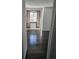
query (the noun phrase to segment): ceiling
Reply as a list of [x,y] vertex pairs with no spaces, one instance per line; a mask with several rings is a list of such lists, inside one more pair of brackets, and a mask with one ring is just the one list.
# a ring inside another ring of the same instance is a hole
[[25,0],[26,4],[26,7],[52,7],[53,5],[53,0]]

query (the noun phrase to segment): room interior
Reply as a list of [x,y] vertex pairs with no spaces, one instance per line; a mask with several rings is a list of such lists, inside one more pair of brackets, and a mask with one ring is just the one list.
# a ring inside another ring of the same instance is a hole
[[25,0],[24,3],[23,7],[24,5],[24,11],[23,15],[24,13],[23,20],[24,18],[23,23],[23,49],[22,47],[23,51],[23,55],[22,58],[25,59],[45,59],[49,58],[47,57],[49,53],[50,48],[49,50],[48,48],[50,40],[49,42],[50,37],[49,39],[50,35],[49,37],[51,30],[51,24],[54,24],[54,19],[52,22],[52,16],[54,12],[53,13],[54,9],[54,0]]

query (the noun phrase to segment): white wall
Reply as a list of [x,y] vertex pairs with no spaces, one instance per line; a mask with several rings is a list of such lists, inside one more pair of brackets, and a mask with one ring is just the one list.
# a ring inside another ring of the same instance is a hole
[[49,31],[51,26],[52,14],[53,8],[51,7],[46,7],[45,6],[44,11],[43,24],[43,31]]
[[22,0],[22,55],[23,59],[25,59],[27,48],[27,41],[26,28],[26,23],[25,10],[25,2],[26,1]]
[[49,6],[53,6],[53,0],[25,0],[26,2],[26,6],[29,7],[44,7]]

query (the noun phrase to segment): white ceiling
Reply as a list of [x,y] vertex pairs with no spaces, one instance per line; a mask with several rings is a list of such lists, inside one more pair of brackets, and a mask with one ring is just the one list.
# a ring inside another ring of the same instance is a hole
[[53,5],[53,0],[25,0],[26,4],[26,7],[52,7]]

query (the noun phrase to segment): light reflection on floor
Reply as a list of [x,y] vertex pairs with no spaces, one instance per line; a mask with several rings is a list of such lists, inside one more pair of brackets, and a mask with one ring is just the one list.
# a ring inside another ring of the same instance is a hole
[[31,34],[29,38],[30,38],[29,44],[30,43],[32,45],[36,44],[37,42],[37,35],[35,35]]
[[34,31],[30,31],[29,38],[29,43],[31,47],[36,46],[37,43],[38,45],[38,36],[36,32]]

